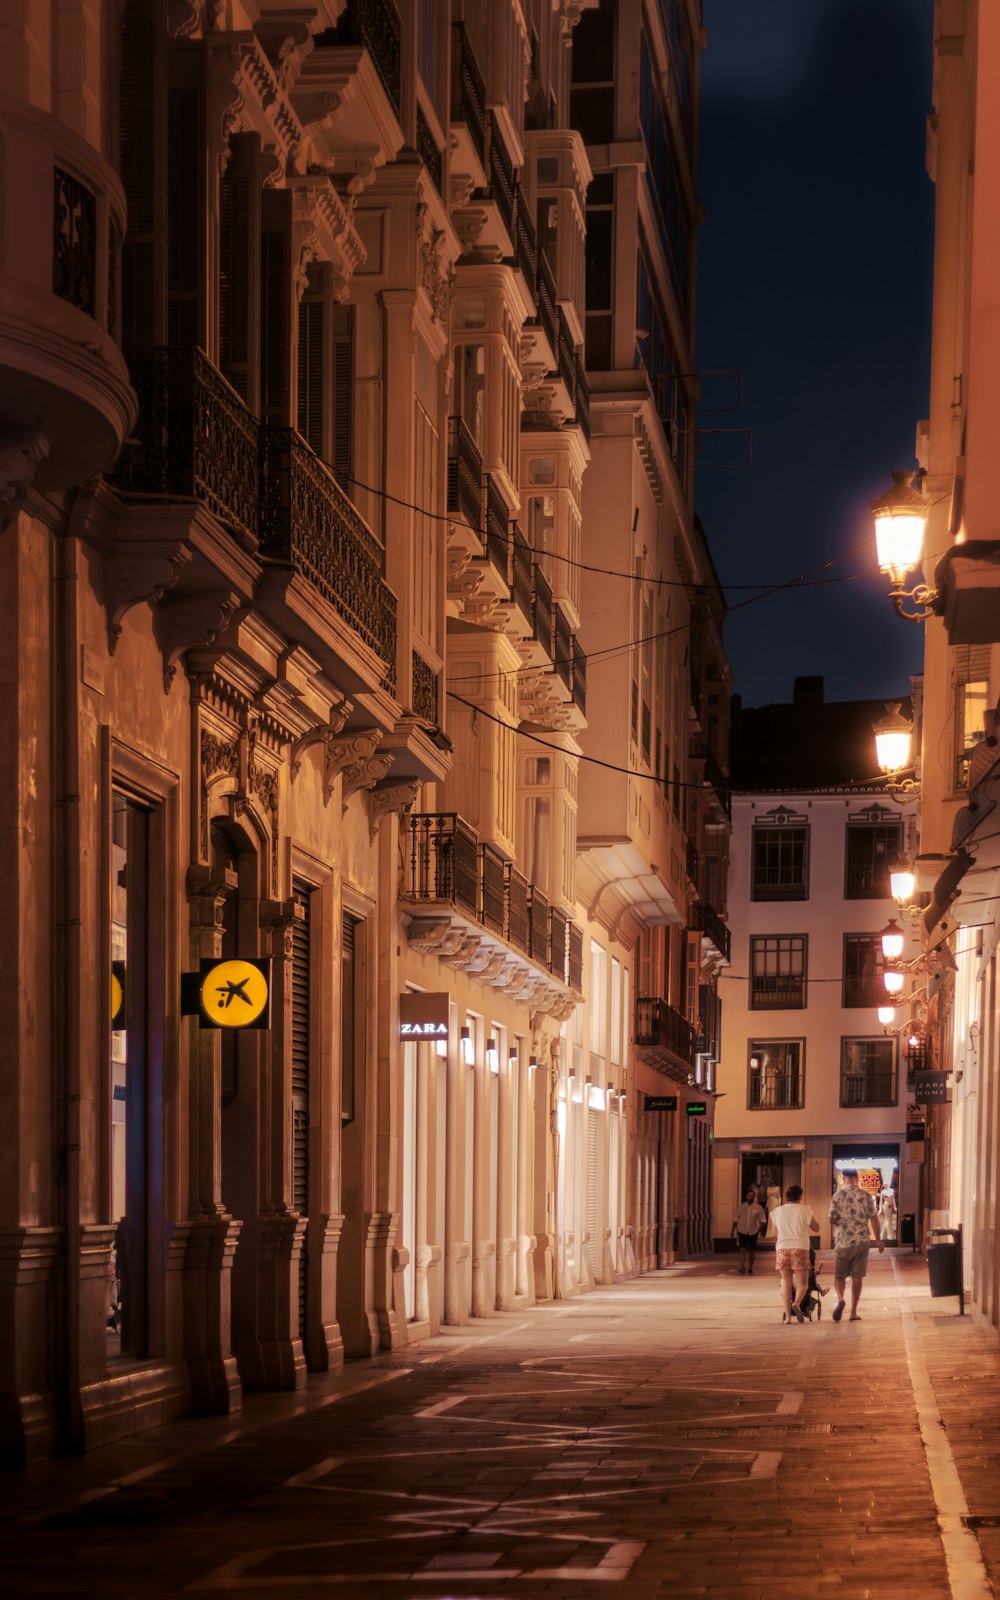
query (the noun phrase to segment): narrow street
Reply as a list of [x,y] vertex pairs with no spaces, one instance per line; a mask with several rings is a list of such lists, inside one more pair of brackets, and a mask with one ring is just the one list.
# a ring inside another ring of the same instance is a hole
[[873,1262],[857,1324],[831,1322],[835,1294],[827,1294],[821,1323],[783,1327],[769,1260],[748,1281],[717,1261],[672,1269],[577,1299],[483,1322],[316,1383],[302,1396],[250,1396],[242,1418],[188,1420],[76,1460],[45,1464],[7,1480],[3,1500],[2,1571],[10,1595],[81,1594],[147,1600],[169,1594],[420,1596],[426,1600],[497,1595],[578,1597],[611,1583],[631,1597],[719,1595],[738,1600],[775,1600],[812,1594],[946,1596],[972,1600],[1000,1591],[1000,1370],[994,1341],[950,1300],[930,1301],[924,1261],[903,1255]]

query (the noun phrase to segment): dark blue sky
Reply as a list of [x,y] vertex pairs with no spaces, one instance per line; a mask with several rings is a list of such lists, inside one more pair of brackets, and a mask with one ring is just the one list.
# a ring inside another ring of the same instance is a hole
[[[747,470],[699,470],[696,501],[723,584],[778,582],[844,553],[833,573],[870,576],[768,598],[731,612],[726,635],[738,691],[750,706],[789,699],[795,675],[824,675],[827,700],[902,695],[921,658],[922,630],[895,618],[875,570],[868,501],[889,487],[891,468],[914,465],[914,429],[927,410],[933,209],[933,189],[924,167],[925,118],[931,107],[932,0],[704,0],[709,46],[703,56],[701,191],[706,220],[700,232],[698,368],[742,368],[746,392],[743,416],[698,412],[701,427],[748,426],[753,429],[753,463]],[[704,438],[701,462],[740,458],[745,442],[737,435]],[[704,404],[728,404],[734,390],[715,381],[703,383]],[[728,587],[731,608],[746,596]]]

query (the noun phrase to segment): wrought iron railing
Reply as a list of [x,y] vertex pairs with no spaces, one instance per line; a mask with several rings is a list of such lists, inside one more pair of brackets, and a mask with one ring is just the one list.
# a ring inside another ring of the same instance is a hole
[[441,192],[443,179],[443,164],[442,153],[438,146],[429,123],[422,109],[418,105],[416,113],[416,148],[436,188]]
[[581,356],[581,352],[577,351],[575,356],[576,412],[576,420],[584,435],[585,439],[589,442],[591,429],[590,418],[590,388]]
[[552,907],[550,911],[550,945],[549,970],[562,982],[566,983],[567,971],[568,931],[570,927],[570,919],[560,907]]
[[509,575],[508,510],[506,502],[491,473],[487,476],[485,549],[490,561],[507,583]]
[[514,168],[499,125],[494,115],[489,113],[489,197],[496,205],[508,234],[513,243],[515,237],[514,217],[515,213],[515,179]]
[[848,862],[845,871],[845,898],[889,898],[890,892],[888,858],[882,861],[860,862]]
[[505,932],[505,862],[494,848],[483,843],[480,847],[481,875],[480,921],[492,931],[503,936]]
[[532,634],[535,640],[542,645],[551,660],[553,652],[553,605],[551,587],[541,568],[536,561],[533,565]]
[[541,329],[549,343],[554,355],[558,356],[559,328],[557,312],[556,289],[554,277],[545,249],[539,246],[537,253],[536,301],[538,321]]
[[877,1008],[885,1002],[885,991],[880,972],[848,974],[844,977],[842,987],[842,1007],[847,1008]]
[[529,953],[533,959],[546,967],[549,962],[549,905],[547,896],[533,883],[530,887],[529,906]]
[[242,535],[256,541],[260,524],[261,500],[261,426],[231,386],[200,350],[175,350],[157,346],[131,355],[130,377],[139,399],[139,416],[133,435],[126,441],[111,477],[121,490],[132,493],[197,498],[221,520]]
[[487,121],[485,83],[465,26],[461,22],[452,24],[451,122],[462,122],[468,129],[480,161],[485,169]]
[[693,1064],[696,1029],[686,1018],[661,997],[636,997],[635,1040],[637,1046],[667,1051],[688,1065]]
[[805,1005],[806,981],[803,975],[779,974],[758,974],[752,976],[750,982],[750,1003],[752,1009],[761,1010],[801,1009]]
[[796,1067],[789,1071],[764,1076],[759,1072],[750,1071],[748,1090],[748,1108],[766,1110],[797,1108],[802,1105],[802,1076]]
[[554,607],[553,655],[553,663],[556,674],[568,689],[572,689],[573,649],[573,637],[568,615],[557,601]]
[[336,27],[317,37],[317,44],[357,44],[368,50],[379,77],[399,119],[401,103],[401,29],[399,15],[392,0],[349,0]]
[[97,209],[95,195],[74,176],[54,166],[53,246],[52,292],[92,317],[96,315]]
[[294,428],[271,428],[264,430],[264,473],[261,527],[261,553],[270,560],[288,564],[312,583],[322,596],[386,664],[385,685],[393,692],[396,674],[396,598],[382,576],[382,547],[340,486],[332,472]]
[[583,933],[578,924],[570,920],[568,931],[567,977],[570,988],[575,992],[582,995],[583,987]]
[[529,902],[529,882],[523,875],[508,863],[505,869],[506,911],[506,923],[505,936],[510,944],[528,954],[530,949]]
[[897,1097],[897,1080],[895,1071],[854,1074],[842,1073],[840,1103],[842,1107],[886,1106],[895,1105]]
[[470,527],[477,532],[481,531],[483,512],[482,458],[479,447],[470,429],[460,416],[449,417],[448,450],[448,512],[463,516]]
[[576,358],[568,323],[564,309],[560,304],[558,308],[558,370],[569,396],[571,405],[575,408],[576,400],[576,375],[577,369]]
[[700,862],[698,850],[691,841],[686,840],[686,868],[689,881],[697,887],[698,883]]
[[717,759],[711,751],[704,749],[698,753],[704,764],[704,779],[713,788],[717,801],[727,817],[731,816],[731,797],[729,783]]
[[532,569],[533,565],[531,551],[520,530],[519,525],[515,522],[512,527],[511,570],[511,592],[514,602],[519,608],[525,618],[530,620],[532,613]]
[[581,713],[586,714],[586,679],[587,659],[578,642],[577,635],[572,636],[572,690],[573,702]]
[[412,815],[408,820],[409,841],[404,863],[403,897],[413,901],[441,901],[455,904],[475,917],[479,915],[478,889],[479,877],[478,841],[475,831],[458,814],[433,814]]
[[415,649],[412,653],[412,672],[411,709],[429,723],[437,725],[439,718],[439,675]]
[[516,224],[515,257],[516,263],[524,278],[530,293],[534,296],[535,292],[538,253],[536,231],[524,189],[519,185],[517,190],[516,205]]
[[699,901],[694,907],[692,913],[692,926],[706,934],[719,952],[729,962],[731,953],[731,932],[722,917],[708,903]]

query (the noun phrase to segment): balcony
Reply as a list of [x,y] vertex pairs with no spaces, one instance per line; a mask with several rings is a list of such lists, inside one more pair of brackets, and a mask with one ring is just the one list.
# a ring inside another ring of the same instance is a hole
[[487,111],[487,144],[485,170],[486,182],[473,190],[465,203],[459,206],[455,224],[465,255],[479,249],[495,252],[505,261],[514,257],[517,249],[517,186],[513,163],[507,148],[501,126],[492,111]]
[[260,553],[270,564],[290,567],[299,578],[305,579],[373,655],[385,664],[380,678],[391,694],[396,688],[396,598],[382,576],[382,547],[326,465],[293,428],[265,429]]
[[551,662],[553,654],[553,634],[554,610],[551,587],[541,567],[535,562],[533,566],[533,589],[531,618],[533,639],[540,645],[547,661]]
[[763,1075],[759,1072],[751,1072],[748,1089],[748,1110],[779,1110],[800,1108],[802,1104],[802,1079],[797,1069],[788,1072]]
[[160,347],[135,354],[130,365],[140,408],[137,426],[125,444],[110,479],[123,494],[197,499],[244,541],[256,544],[261,514],[261,426],[239,396],[200,350],[172,350]]
[[568,932],[567,977],[570,988],[576,993],[582,995],[583,989],[583,931],[575,922],[570,922]]
[[[550,916],[547,897],[489,845],[480,843],[474,830],[459,816],[452,813],[410,816],[404,824],[401,898],[406,912],[407,937],[412,948],[432,956],[546,1012],[565,1018],[575,1003],[566,985],[565,965],[551,959]],[[577,933],[582,969],[582,933],[560,912],[550,915],[562,935],[563,952]]]
[[505,584],[509,581],[509,563],[510,557],[508,531],[508,509],[505,500],[490,473],[486,481],[486,511],[485,554]]
[[516,212],[516,232],[514,257],[516,265],[522,276],[527,294],[533,303],[535,297],[538,253],[535,227],[523,189],[518,186]]
[[806,1001],[806,980],[802,974],[758,974],[751,977],[750,1005],[753,1010],[783,1010],[804,1008]]
[[723,918],[710,906],[704,902],[698,902],[692,909],[691,926],[701,931],[722,957],[726,964],[730,964],[731,954],[731,933]]
[[572,921],[561,908],[551,907],[550,914],[549,945],[550,950],[549,959],[550,971],[564,983],[567,977],[568,936]]
[[574,640],[568,614],[557,601],[554,608],[553,653],[553,664],[557,676],[572,697],[573,671],[573,654]]
[[643,1058],[651,1065],[684,1083],[694,1066],[696,1030],[688,1020],[660,997],[637,997],[635,1015],[635,1043]]
[[309,69],[315,57],[325,58],[348,47],[367,53],[398,123],[401,109],[401,28],[399,15],[392,0],[349,0],[335,27],[316,36],[316,48],[303,62],[298,83],[299,88],[306,83],[315,93],[314,72]]
[[702,745],[692,752],[694,758],[703,761],[703,783],[712,789],[717,803],[725,817],[731,820],[731,797],[728,778],[724,774],[720,765],[713,753]]
[[579,645],[577,637],[573,634],[572,643],[572,695],[574,705],[584,718],[586,715],[586,677],[587,659]]
[[575,419],[589,445],[591,428],[590,419],[590,388],[579,349],[575,356],[575,366],[576,406]]
[[430,125],[419,105],[416,114],[416,148],[439,194],[443,191],[443,157]]
[[412,651],[410,708],[427,723],[437,726],[440,720],[439,691],[439,673],[416,651]]
[[0,303],[0,408],[6,431],[0,498],[12,501],[32,484],[45,491],[68,488],[101,474],[113,463],[136,416],[136,406],[126,366],[117,344],[121,244],[125,228],[125,198],[118,177],[95,149],[55,118],[16,99],[0,96]]
[[841,1106],[847,1108],[895,1106],[897,1098],[897,1083],[895,1071],[877,1073],[851,1074],[841,1073]]
[[549,370],[555,369],[559,358],[559,323],[557,309],[555,280],[546,252],[542,247],[537,250],[535,295],[538,327],[548,344]]
[[482,527],[483,509],[482,457],[478,444],[464,420],[458,416],[449,417],[448,450],[448,496],[447,507],[449,514],[463,517],[468,527],[478,534]]
[[575,416],[577,403],[576,387],[578,364],[565,311],[561,304],[558,308],[558,373],[565,389],[568,401],[567,416]]
[[699,853],[692,841],[686,840],[685,857],[687,877],[689,882],[697,893],[700,866]]
[[520,612],[526,628],[532,628],[533,576],[533,563],[531,551],[516,522],[512,526],[511,561],[510,576],[511,598],[515,606]]
[[452,170],[473,173],[482,182],[486,182],[487,164],[487,118],[485,85],[479,65],[464,25],[459,22],[452,24],[451,89],[450,119],[455,146],[452,155]]

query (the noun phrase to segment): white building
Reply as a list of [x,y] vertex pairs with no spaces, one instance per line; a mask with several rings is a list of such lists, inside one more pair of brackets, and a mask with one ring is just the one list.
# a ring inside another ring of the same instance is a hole
[[[844,1164],[861,1166],[863,1184],[878,1195],[884,1235],[893,1244],[913,1237],[900,1223],[920,1210],[920,1164],[910,1159],[906,1139],[907,1036],[881,1027],[875,1009],[884,1002],[880,932],[897,909],[889,895],[888,866],[906,848],[914,805],[895,801],[873,775],[872,723],[884,709],[882,701],[823,704],[822,680],[797,678],[793,703],[742,712],[734,702],[732,763],[734,791],[729,890],[733,967],[721,978],[725,1017],[715,1122],[714,1233],[717,1248],[724,1247],[739,1200],[752,1184],[774,1205],[790,1183],[799,1183],[822,1223],[825,1246],[828,1201]],[[903,960],[916,954],[907,922]]]

